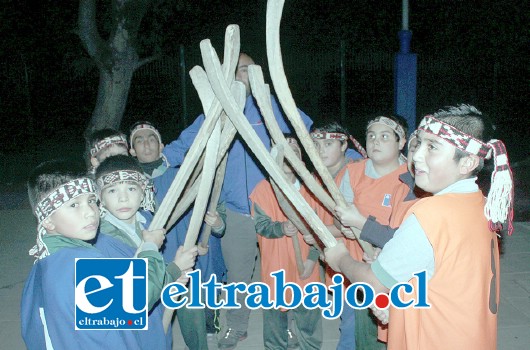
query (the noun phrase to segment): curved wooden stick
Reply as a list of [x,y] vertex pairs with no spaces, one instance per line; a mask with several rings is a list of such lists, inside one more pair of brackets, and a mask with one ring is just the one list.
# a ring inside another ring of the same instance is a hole
[[215,127],[208,141],[205,152],[204,168],[203,169],[198,192],[184,243],[184,248],[185,250],[189,249],[195,245],[203,222],[206,209],[216,171],[216,163],[220,140],[221,128],[221,121],[217,120]]
[[[219,156],[223,155],[221,166],[218,167],[213,188],[209,206],[209,211],[211,212],[216,210],[218,204],[221,191],[224,180],[225,173],[228,156],[226,149],[219,149]],[[246,93],[244,85],[238,82],[234,82],[232,85],[232,93],[241,109],[242,111],[244,107],[246,99]],[[200,244],[204,248],[208,247],[208,243],[211,232],[211,226],[205,225]],[[229,146],[231,141],[235,135],[236,131],[231,121],[226,119],[224,128],[228,128],[228,131],[233,130],[232,136],[230,137],[231,132],[227,132],[229,139],[224,139]]]
[[212,85],[214,91],[228,116],[244,140],[268,173],[275,180],[287,197],[296,207],[299,211],[306,219],[308,223],[317,234],[323,243],[328,247],[336,246],[336,240],[331,234],[312,209],[297,191],[292,188],[283,177],[282,172],[268,153],[265,147],[255,132],[242,112],[238,110],[238,106],[221,74],[221,66],[218,57],[209,40],[203,40],[201,43],[201,52],[208,77]]
[[[198,192],[198,188],[201,175],[199,175],[193,184],[190,187],[189,182],[184,193],[178,202],[165,228],[171,228],[186,211],[194,200]],[[208,105],[214,102],[212,101],[206,101],[207,98],[216,98],[212,90],[205,72],[202,67],[196,66],[190,73],[194,85],[198,93],[203,105]],[[229,120],[226,120],[221,136],[221,143],[217,160],[216,167],[219,167],[220,163],[227,151],[236,133],[236,129]],[[244,86],[241,82],[235,81],[232,84],[233,89],[244,90]],[[199,162],[196,167],[196,169],[202,170],[202,164]],[[221,116],[223,119],[224,112]]]
[[[321,160],[319,155],[314,146],[313,142],[302,121],[288,85],[286,78],[282,60],[280,42],[280,22],[284,4],[284,0],[269,0],[267,4],[266,35],[268,63],[273,84],[279,100],[287,117],[290,121],[299,139],[315,167],[324,184],[327,188],[336,204],[342,206],[346,206],[346,202],[341,192],[340,192],[331,175]],[[357,232],[353,232],[363,250],[369,255],[373,255],[374,250],[371,244],[360,240]]]
[[[219,102],[214,99],[207,112],[205,109],[205,120],[186,156],[180,170],[175,178],[149,228],[151,230],[163,227],[180,194],[186,182],[182,180],[187,179],[204,148],[208,139],[206,135],[210,135],[218,119],[221,112],[221,107]],[[236,25],[229,25],[226,30],[225,35],[225,44],[224,59],[223,76],[225,80],[233,81],[239,57],[240,44],[239,27]],[[173,309],[165,309],[163,315],[163,326],[166,334],[168,331],[174,311]],[[163,210],[160,214],[160,212],[163,206]],[[189,158],[189,166],[187,163]]]
[[[248,69],[249,76],[252,92],[263,116],[268,130],[275,143],[279,145],[287,145],[287,142],[275,119],[272,108],[269,86],[264,83],[263,74],[260,66],[256,65],[250,65]],[[302,161],[294,152],[290,147],[285,147],[285,156],[296,172],[302,179],[304,183],[309,189],[325,206],[329,211],[333,212],[336,203],[322,187],[311,173],[307,169]]]
[[[221,105],[217,102],[213,102],[206,114],[206,118],[197,135],[166,195],[152,221],[148,229],[151,230],[163,228],[179,197],[185,185],[187,179],[188,179],[205,147],[208,139],[222,110]],[[229,53],[225,58],[227,65],[223,71],[223,75],[225,80],[229,79],[233,80],[235,76],[235,69],[239,56],[239,48],[240,44],[239,35],[239,27],[236,25],[231,25],[226,28],[225,43],[225,47],[230,46],[224,50]]]
[[[307,229],[299,217],[295,210],[287,200],[275,182],[271,179],[270,183],[279,205],[285,215],[302,234],[308,233]],[[301,278],[304,272],[304,263],[301,251],[301,249],[298,237],[298,232],[295,235],[291,236],[298,273]],[[285,148],[282,144],[278,146],[274,146],[271,150],[271,155],[276,161],[279,166],[283,166],[284,158],[284,152]]]

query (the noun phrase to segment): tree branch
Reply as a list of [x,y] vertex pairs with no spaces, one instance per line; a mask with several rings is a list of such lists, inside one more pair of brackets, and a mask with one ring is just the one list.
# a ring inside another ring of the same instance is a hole
[[135,68],[135,70],[146,64],[147,64],[153,61],[157,60],[161,58],[161,56],[160,54],[156,54],[149,57],[143,59],[139,61]]
[[100,36],[97,29],[96,12],[96,0],[79,0],[78,25],[78,34],[84,47],[91,58],[93,58],[100,69],[104,69],[105,53],[105,43]]

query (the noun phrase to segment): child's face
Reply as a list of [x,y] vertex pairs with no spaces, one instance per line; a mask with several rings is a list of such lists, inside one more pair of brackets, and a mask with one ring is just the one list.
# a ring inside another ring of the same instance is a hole
[[147,129],[143,129],[134,133],[134,138],[132,141],[131,149],[130,151],[131,155],[136,157],[140,163],[148,163],[153,162],[157,160],[161,157],[161,153],[163,148],[163,144],[160,144],[159,139],[157,135],[153,130]]
[[84,194],[70,200],[64,204],[52,214],[49,218],[44,221],[43,226],[49,233],[62,235],[71,238],[80,239],[86,241],[95,238],[99,224],[99,209],[97,205],[97,200],[95,194]]
[[454,157],[456,148],[439,137],[420,131],[417,138],[417,147],[413,155],[415,178],[416,185],[427,192],[435,194],[452,184],[466,177],[461,172],[461,163],[465,160],[464,158],[457,161],[453,159]]
[[[283,170],[286,175],[290,175],[294,173],[293,169],[288,161],[285,158],[283,165]],[[298,159],[301,159],[301,152],[300,147],[296,144],[290,143],[289,145],[293,150],[296,155],[297,155]]]
[[339,169],[334,169],[341,165],[345,157],[345,153],[347,146],[347,142],[342,142],[338,140],[324,139],[313,139],[314,144],[324,165],[333,173]]
[[144,192],[142,187],[136,183],[122,182],[121,183],[117,183],[104,188],[101,194],[101,201],[103,206],[112,214],[117,218],[125,222],[130,224],[135,222],[135,215],[139,208],[144,196]]
[[112,156],[119,155],[128,155],[127,148],[122,144],[112,144],[99,152],[93,157],[91,157],[91,162],[95,169],[96,168],[106,159]]
[[399,140],[393,129],[385,125],[379,124],[373,124],[368,128],[366,135],[366,150],[369,158],[376,164],[386,164],[395,161],[399,158],[400,152],[403,148],[406,140]]

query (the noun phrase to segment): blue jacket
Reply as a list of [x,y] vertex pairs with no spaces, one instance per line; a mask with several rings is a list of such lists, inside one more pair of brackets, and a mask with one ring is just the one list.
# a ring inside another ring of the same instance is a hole
[[[209,247],[207,255],[202,256],[198,256],[195,268],[200,268],[204,283],[206,282],[212,274],[216,274],[218,281],[222,281],[226,272],[226,268],[221,248],[220,238],[211,235],[208,243]],[[188,210],[166,234],[166,240],[162,249],[162,254],[166,263],[173,261],[178,247],[184,244],[192,213],[192,210]],[[167,167],[164,163],[153,172],[153,181],[157,206],[161,204],[171,185],[178,172],[178,168]]]
[[[149,312],[148,316],[149,318],[148,330],[140,332],[140,343],[142,349],[165,349],[170,350],[172,347],[172,332],[165,333],[162,320],[163,318],[164,308],[159,300]],[[119,229],[114,227],[103,218],[95,245],[102,253],[106,258],[130,258],[134,257],[136,251],[136,247],[126,243],[115,236],[105,232],[105,228],[111,227],[115,234]],[[152,220],[152,214],[146,211],[142,211],[141,214],[147,220],[145,227],[147,228]]]
[[[258,183],[265,178],[264,173],[257,164],[254,157],[244,145],[239,135],[236,135],[235,141],[229,149],[226,172],[221,195],[221,199],[225,201],[227,208],[233,211],[249,215],[250,213],[250,202],[248,197]],[[179,138],[168,145],[164,149],[164,153],[171,166],[179,166],[183,161],[187,151],[191,146],[204,120],[204,115],[200,115],[191,125],[180,134]],[[253,97],[251,95],[247,97],[244,109],[244,114],[259,137],[267,149],[270,150],[271,142],[262,117]],[[271,96],[273,111],[280,129],[285,133],[293,133],[294,131],[288,126],[278,105],[274,97]],[[313,121],[303,112],[299,111],[303,121],[309,131]]]
[[123,330],[93,330],[75,331],[75,258],[105,258],[96,248],[78,247],[66,247],[47,257],[35,263],[26,281],[21,300],[21,332],[27,348],[31,350],[37,350],[46,349],[45,332],[41,312],[44,316],[46,321],[46,329],[49,335],[53,348],[57,350],[66,349],[141,349],[140,342],[140,331]]

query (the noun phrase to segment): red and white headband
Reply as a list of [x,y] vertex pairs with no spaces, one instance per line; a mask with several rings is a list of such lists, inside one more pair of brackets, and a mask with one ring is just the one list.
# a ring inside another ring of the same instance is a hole
[[60,186],[51,192],[36,205],[34,212],[38,221],[37,231],[38,230],[37,242],[35,246],[30,249],[29,254],[39,259],[41,259],[49,255],[48,249],[44,243],[42,238],[46,233],[46,231],[42,224],[48,218],[63,205],[70,200],[85,194],[93,194],[97,196],[95,184],[90,178],[79,178],[68,182]]
[[373,125],[376,124],[381,124],[391,128],[391,129],[397,133],[401,141],[406,139],[404,128],[395,121],[387,117],[383,116],[379,116],[372,120],[368,123],[367,130]]
[[317,130],[315,130],[310,134],[313,139],[329,139],[343,141],[348,139],[348,135],[344,134],[345,133],[331,132],[324,132]]
[[120,170],[107,173],[97,178],[97,185],[100,192],[107,187],[114,184],[124,182],[133,182],[138,184],[143,187],[147,184],[147,179],[144,174],[134,170]]
[[353,144],[357,150],[362,156],[363,158],[367,158],[367,154],[364,148],[353,136],[342,133],[336,132],[324,132],[317,129],[309,134],[314,139],[328,139],[333,140],[344,141],[349,139]]
[[154,132],[158,139],[160,144],[162,144],[162,141],[161,136],[158,130],[153,126],[149,124],[145,123],[146,124],[140,124],[136,125],[131,131],[130,134],[129,142],[130,140],[130,146],[133,147],[134,136],[136,132],[146,129],[151,130]]
[[92,157],[94,157],[102,150],[114,144],[117,144],[122,145],[127,149],[128,147],[127,140],[125,136],[120,134],[121,135],[116,135],[108,137],[105,138],[99,141],[91,148],[90,153]]
[[483,159],[489,159],[493,154],[494,166],[494,170],[491,177],[491,185],[484,211],[485,215],[489,222],[491,231],[497,231],[507,224],[508,233],[511,234],[513,230],[512,222],[513,218],[513,201],[514,195],[513,182],[513,178],[505,145],[501,140],[491,140],[485,143],[428,114],[421,122],[418,129],[441,138],[458,149],[470,154],[474,154]]

